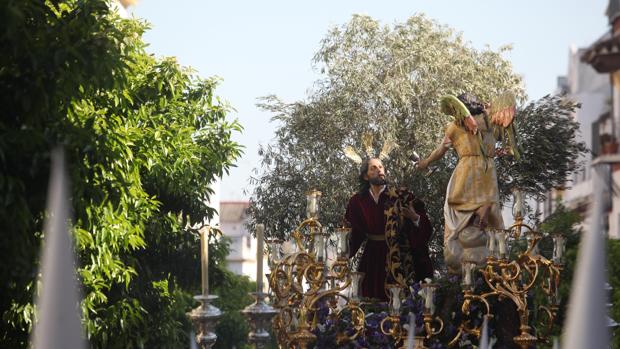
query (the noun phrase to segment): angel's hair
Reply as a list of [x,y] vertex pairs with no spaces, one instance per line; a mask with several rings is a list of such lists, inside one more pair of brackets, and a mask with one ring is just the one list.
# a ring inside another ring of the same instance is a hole
[[477,115],[483,112],[484,110],[484,106],[483,104],[479,102],[478,98],[474,95],[469,93],[461,93],[457,98],[462,102],[463,102],[469,111],[471,115]]

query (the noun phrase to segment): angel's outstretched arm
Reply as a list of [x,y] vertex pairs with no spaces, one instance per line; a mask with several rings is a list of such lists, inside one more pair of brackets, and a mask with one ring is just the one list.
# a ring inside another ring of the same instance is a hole
[[439,146],[425,159],[421,160],[418,164],[418,168],[422,169],[426,169],[431,163],[440,159],[441,159],[450,147],[451,146],[451,142],[450,138],[446,135]]

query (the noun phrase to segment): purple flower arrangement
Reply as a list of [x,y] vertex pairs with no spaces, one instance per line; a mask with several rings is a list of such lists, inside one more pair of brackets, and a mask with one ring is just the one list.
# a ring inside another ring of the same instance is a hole
[[[389,314],[388,304],[384,302],[378,302],[365,299],[360,305],[365,314],[365,324],[364,329],[357,337],[350,339],[356,333],[350,310],[345,308],[341,311],[337,321],[327,301],[317,303],[316,321],[317,325],[313,332],[317,337],[314,347],[318,349],[337,348],[358,348],[379,349],[396,348],[402,346],[401,342],[396,343],[392,337],[383,333],[380,324]],[[434,316],[440,316],[444,323],[444,329],[440,334],[426,341],[426,346],[432,349],[446,349],[448,342],[456,336],[459,325],[465,317],[460,308],[464,301],[459,276],[450,276],[433,281],[438,285],[433,300],[437,310]],[[415,283],[409,286],[407,297],[402,301],[400,321],[401,327],[409,322],[409,313],[413,313],[416,325],[415,331],[418,335],[424,333],[424,297],[419,294],[422,289],[421,283]],[[468,317],[471,326],[481,326],[483,309],[482,305],[476,302],[471,302],[470,313]],[[459,347],[473,348],[478,339],[463,334],[459,342]],[[474,282],[475,288],[486,287],[483,279],[479,278]],[[493,327],[494,319],[489,324],[489,337],[494,335]],[[392,325],[389,321],[384,325],[387,332]]]
[[[365,327],[362,333],[352,340],[343,340],[344,336],[353,336],[355,332],[351,318],[351,312],[345,309],[341,312],[338,321],[333,321],[330,315],[330,309],[326,300],[317,304],[317,326],[313,333],[318,337],[314,344],[316,349],[339,348],[353,348],[386,349],[402,345],[401,343],[395,343],[392,337],[383,333],[380,324],[388,315],[388,304],[384,302],[374,302],[367,300],[361,304],[365,314]],[[400,319],[401,326],[408,323],[409,319],[408,313],[414,313],[416,326],[416,333],[421,333],[423,329],[424,298],[417,293],[421,290],[421,283],[415,283],[410,286],[410,291],[407,297],[403,300]],[[432,349],[439,349],[448,348],[438,339],[431,339],[427,344]],[[387,332],[392,325],[388,321],[384,328]]]

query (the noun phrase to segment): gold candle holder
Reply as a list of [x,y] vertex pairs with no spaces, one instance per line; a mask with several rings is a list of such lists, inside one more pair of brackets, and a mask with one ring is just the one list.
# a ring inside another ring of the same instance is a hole
[[[551,331],[551,327],[557,315],[558,305],[557,293],[560,281],[561,265],[542,256],[538,250],[538,243],[544,237],[522,221],[521,217],[517,215],[517,221],[509,228],[505,230],[495,230],[494,234],[499,248],[499,259],[489,256],[486,261],[485,267],[481,270],[484,280],[490,291],[479,295],[474,293],[474,288],[472,284],[473,268],[470,275],[465,274],[470,267],[466,261],[464,265],[464,277],[463,288],[464,300],[462,306],[462,311],[465,316],[469,316],[472,303],[478,302],[483,304],[484,316],[492,317],[491,308],[488,300],[492,297],[510,300],[515,304],[520,321],[519,334],[513,338],[514,343],[524,349],[528,348],[538,343],[546,342]],[[538,317],[547,321],[541,321],[538,333],[534,336],[532,328],[529,323],[531,314],[528,308],[528,295],[533,288],[541,288],[549,300],[549,306],[542,305],[537,309],[543,316]],[[512,261],[508,257],[506,239],[511,235],[516,239],[523,235],[527,238],[527,248]],[[464,319],[460,325],[456,336],[450,341],[449,346],[454,346],[462,335],[466,333],[479,338],[481,327],[472,326],[470,320]]]
[[274,258],[270,264],[272,268],[269,278],[269,284],[273,294],[273,306],[279,310],[273,321],[275,335],[281,348],[289,348],[294,345],[304,349],[317,339],[313,332],[317,327],[320,307],[324,305],[329,308],[328,316],[335,322],[346,313],[350,314],[354,330],[353,334],[336,333],[338,345],[354,339],[364,332],[365,318],[359,302],[359,289],[363,274],[350,271],[348,257],[348,237],[349,229],[343,228],[336,230],[337,257],[330,259],[327,243],[330,239],[318,219],[320,192],[312,190],[307,193],[307,217],[291,234],[291,241],[295,249],[288,251],[278,259]]

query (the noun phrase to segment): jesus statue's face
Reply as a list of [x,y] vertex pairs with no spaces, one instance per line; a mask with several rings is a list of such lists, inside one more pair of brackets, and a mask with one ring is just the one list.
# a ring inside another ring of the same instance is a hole
[[366,176],[365,176],[371,185],[383,185],[386,183],[385,176],[385,171],[381,160],[377,159],[370,159],[368,163],[368,170]]

